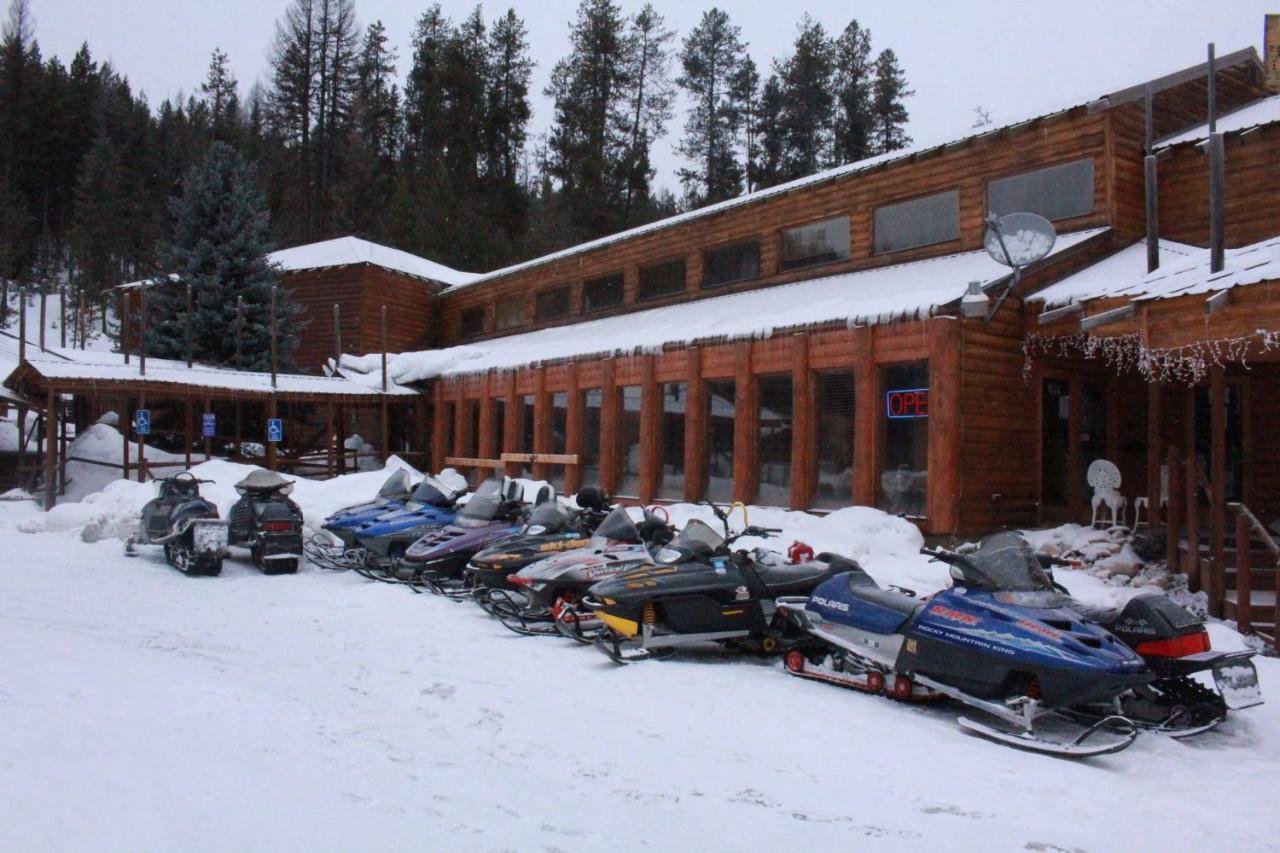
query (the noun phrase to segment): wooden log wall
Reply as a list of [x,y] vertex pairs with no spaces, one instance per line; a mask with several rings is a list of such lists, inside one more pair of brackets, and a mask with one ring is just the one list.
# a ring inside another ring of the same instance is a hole
[[[927,532],[950,534],[964,530],[966,494],[959,454],[967,416],[961,402],[969,394],[962,370],[966,330],[952,317],[871,327],[822,328],[755,341],[741,341],[625,357],[595,359],[443,379],[434,384],[435,405],[461,412],[474,403],[484,411],[496,397],[509,400],[504,452],[546,451],[549,447],[522,448],[513,413],[524,394],[535,394],[535,408],[549,414],[551,394],[567,392],[570,403],[566,453],[580,453],[583,439],[581,393],[589,389],[602,388],[601,433],[601,485],[610,493],[617,491],[622,449],[619,444],[621,387],[635,385],[642,387],[640,502],[655,500],[660,468],[661,382],[688,382],[684,447],[685,501],[704,497],[707,460],[707,379],[735,379],[734,499],[758,502],[759,376],[789,374],[793,384],[792,477],[788,508],[810,509],[816,484],[813,377],[817,371],[843,369],[854,374],[855,426],[849,440],[853,448],[854,503],[874,506],[883,455],[884,399],[880,370],[888,364],[928,361],[930,365],[929,475],[927,517],[918,521]],[[453,446],[445,447],[445,431],[436,418],[436,457],[465,455],[463,424],[455,430]],[[549,424],[535,431],[535,444],[549,441]],[[482,424],[481,446],[490,447]],[[582,483],[567,479],[567,489]],[[970,511],[968,518],[985,518]]]

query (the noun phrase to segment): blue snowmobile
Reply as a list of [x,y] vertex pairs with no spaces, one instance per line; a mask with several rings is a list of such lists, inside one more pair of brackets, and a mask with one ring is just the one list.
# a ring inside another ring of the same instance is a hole
[[1132,743],[1139,729],[1121,713],[1108,714],[1082,730],[1065,712],[1077,705],[1120,707],[1118,697],[1157,678],[1147,662],[1113,634],[1064,606],[1064,598],[1024,538],[1012,530],[988,536],[972,554],[927,550],[922,552],[948,564],[954,585],[924,599],[899,588],[882,588],[856,563],[816,588],[810,596],[778,600],[779,612],[806,636],[784,658],[789,673],[906,701],[953,699],[1006,724],[996,725],[967,717],[958,720],[961,727],[977,735],[1018,748],[1057,755],[1084,757],[1120,751]]
[[373,500],[345,507],[327,517],[321,528],[333,534],[345,547],[352,547],[355,543],[357,529],[388,513],[402,510],[414,491],[408,471],[401,469],[394,472],[381,487]]
[[379,565],[399,560],[413,543],[434,530],[455,522],[457,501],[466,490],[455,490],[435,477],[427,476],[412,493],[401,509],[386,512],[355,528],[355,543],[365,564]]

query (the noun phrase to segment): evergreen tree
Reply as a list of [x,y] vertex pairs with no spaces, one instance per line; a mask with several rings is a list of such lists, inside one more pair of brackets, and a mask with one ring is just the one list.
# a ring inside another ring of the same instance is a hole
[[833,164],[851,163],[864,159],[873,153],[872,138],[872,92],[873,74],[870,31],[861,27],[855,18],[849,24],[834,44],[835,111]]
[[443,75],[446,49],[452,36],[452,25],[436,3],[418,19],[413,38],[413,62],[406,81],[404,112],[406,159],[417,174],[428,175],[443,166],[447,126],[443,93]]
[[[160,268],[174,275],[173,285],[167,276],[157,280],[149,300],[148,352],[158,357],[182,359],[186,350],[186,285],[194,289],[193,350],[198,362],[234,367],[237,298],[243,297],[245,323],[242,332],[243,368],[258,371],[270,370],[270,304],[272,291],[278,287],[278,270],[267,261],[269,215],[256,184],[255,169],[227,144],[215,141],[202,161],[187,172],[181,195],[169,201],[174,231],[162,251]],[[284,289],[277,289],[277,346],[279,370],[291,370],[301,328],[296,318],[298,310]]]
[[758,129],[761,118],[761,96],[759,71],[751,57],[746,55],[738,72],[731,82],[731,98],[739,107],[743,158],[741,172],[746,181],[746,189],[749,193],[755,189],[752,164],[756,162],[759,152],[759,140]]
[[532,114],[529,89],[534,64],[530,57],[524,22],[510,9],[495,22],[490,33],[489,56],[489,77],[487,89],[486,155],[487,173],[501,184],[511,187],[516,185],[521,154],[527,138],[527,126]]
[[821,24],[805,14],[800,24],[793,55],[775,68],[782,86],[783,110],[780,119],[783,141],[782,180],[790,180],[812,174],[828,166],[833,112],[833,47]]
[[666,29],[664,18],[647,2],[644,7],[631,19],[625,45],[624,92],[625,111],[621,117],[624,122],[625,145],[619,165],[620,177],[624,195],[624,216],[629,217],[633,211],[644,208],[650,200],[650,183],[654,173],[650,158],[651,144],[666,133],[666,124],[672,116],[675,90],[669,75],[671,53],[669,45],[674,37],[674,31]]
[[327,236],[333,203],[332,194],[333,177],[343,152],[350,105],[356,80],[357,44],[358,39],[353,0],[314,0],[316,16],[315,42],[316,100],[314,109],[316,117],[315,139],[316,149],[315,194],[313,205],[316,212],[314,236]]
[[240,109],[237,91],[237,83],[231,73],[227,54],[219,48],[215,48],[212,54],[209,69],[205,80],[201,85],[200,90],[205,106],[208,111],[213,138],[233,145],[239,140]]
[[760,91],[753,129],[756,145],[756,151],[748,167],[749,181],[755,189],[767,188],[783,181],[783,159],[785,147],[784,128],[781,119],[785,106],[785,97],[781,82],[776,74],[771,74]]
[[694,168],[682,169],[680,173],[688,204],[693,207],[737,196],[741,189],[743,174],[737,152],[738,142],[745,106],[741,101],[742,74],[747,51],[740,39],[740,28],[730,23],[728,15],[716,7],[704,13],[699,25],[685,38],[681,55],[682,73],[677,82],[689,93],[692,103],[685,126],[685,136],[677,150],[696,163]]
[[892,49],[886,49],[877,56],[874,68],[875,73],[872,108],[874,137],[877,153],[884,153],[902,149],[911,143],[911,137],[904,132],[909,113],[902,101],[914,93],[907,86],[905,75],[898,63],[896,55]]
[[545,95],[554,101],[554,119],[548,139],[549,173],[558,181],[568,207],[570,220],[584,238],[617,231],[625,205],[617,165],[628,142],[617,116],[625,103],[627,56],[624,22],[619,7],[611,0],[582,0],[570,32],[570,54],[555,64]]
[[309,237],[316,231],[316,212],[314,208],[314,171],[312,143],[313,112],[317,94],[317,71],[316,54],[318,46],[316,0],[291,0],[282,19],[278,20],[270,58],[271,70],[270,121],[289,153],[289,164],[283,175],[289,190],[286,197],[289,215],[301,224],[296,236]]
[[489,71],[487,33],[480,6],[476,6],[471,13],[456,29],[446,43],[441,77],[444,99],[443,118],[447,132],[445,148],[445,163],[454,191],[458,193],[475,194],[481,170],[481,157],[485,145],[487,82]]
[[357,65],[353,105],[353,122],[356,136],[364,151],[376,159],[381,171],[390,171],[399,152],[400,140],[400,93],[395,81],[396,53],[387,46],[388,39],[383,23],[379,20],[368,26],[363,40]]

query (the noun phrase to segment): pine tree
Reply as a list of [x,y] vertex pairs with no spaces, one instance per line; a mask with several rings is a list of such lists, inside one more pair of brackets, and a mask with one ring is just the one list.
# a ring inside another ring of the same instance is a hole
[[316,95],[315,111],[316,177],[314,206],[316,227],[315,236],[327,236],[333,203],[332,194],[333,176],[343,152],[345,133],[356,76],[357,49],[357,32],[353,0],[314,0],[316,15],[315,45]]
[[851,163],[864,159],[873,153],[872,138],[872,107],[873,69],[871,59],[871,35],[869,30],[862,28],[856,19],[850,22],[834,44],[835,115],[833,164]]
[[444,97],[443,119],[448,130],[445,154],[446,167],[455,192],[468,195],[476,191],[481,168],[481,158],[485,143],[487,82],[489,65],[486,27],[480,6],[476,6],[446,42],[441,79]]
[[447,126],[443,93],[443,72],[447,45],[452,36],[453,25],[442,13],[440,5],[436,3],[418,19],[413,38],[413,62],[406,81],[404,112],[406,160],[419,175],[428,175],[443,167]]
[[150,316],[147,340],[148,352],[158,357],[182,359],[186,350],[186,285],[192,286],[194,299],[192,322],[194,356],[201,363],[235,367],[235,330],[237,298],[244,299],[245,324],[242,333],[243,368],[258,371],[270,370],[270,302],[273,289],[277,290],[277,346],[279,370],[292,370],[301,325],[296,318],[298,310],[283,289],[277,289],[278,271],[267,260],[269,215],[256,184],[255,169],[227,144],[215,141],[202,161],[185,175],[182,194],[169,202],[174,231],[162,251],[160,268],[174,275],[172,284],[167,276],[157,280],[147,303]]
[[749,180],[754,189],[766,188],[783,182],[783,159],[785,147],[784,128],[781,119],[785,106],[785,98],[781,82],[776,74],[771,74],[760,91],[753,131],[756,141],[756,151],[748,166]]
[[624,216],[629,217],[633,211],[644,208],[650,200],[650,183],[654,173],[650,157],[652,143],[666,133],[666,124],[672,116],[675,90],[669,75],[671,52],[669,46],[674,37],[674,31],[667,29],[663,17],[647,2],[631,19],[625,43],[624,94],[623,130],[626,140],[619,167],[624,196]]
[[751,193],[755,188],[752,164],[756,162],[759,152],[759,140],[758,129],[761,118],[761,96],[759,71],[753,59],[748,54],[743,60],[741,67],[731,82],[731,98],[738,106],[740,113],[740,132],[742,143],[742,158],[741,172],[746,181],[746,190]]
[[611,0],[582,0],[570,30],[571,52],[555,64],[545,95],[554,101],[554,119],[548,139],[549,173],[560,182],[573,225],[587,238],[616,230],[623,218],[624,200],[616,169],[628,140],[619,130],[618,112],[624,104],[627,58],[624,22],[619,7]]
[[530,57],[525,24],[510,8],[506,14],[495,21],[490,33],[489,55],[490,59],[487,92],[486,161],[488,175],[506,186],[516,186],[520,159],[527,137],[527,126],[532,114],[529,89],[534,64]]
[[314,154],[312,144],[313,113],[317,90],[317,72],[316,53],[318,45],[315,0],[291,0],[282,19],[278,21],[270,57],[272,72],[270,102],[271,123],[291,155],[285,177],[291,211],[300,221],[299,236],[310,237],[316,232],[316,212],[314,208]]
[[379,20],[368,26],[363,40],[357,65],[353,105],[353,122],[356,135],[365,151],[377,160],[381,169],[390,171],[399,150],[400,140],[400,93],[395,81],[396,53],[387,46],[388,39],[384,24]]
[[793,55],[775,68],[782,86],[783,110],[780,120],[783,140],[782,176],[785,181],[813,174],[828,165],[833,113],[833,47],[821,24],[805,14],[801,21]]
[[875,73],[872,108],[874,140],[878,154],[902,149],[911,143],[911,137],[904,131],[909,114],[902,100],[915,93],[907,87],[905,75],[898,63],[896,55],[892,49],[886,49],[877,56],[874,67]]
[[688,93],[692,101],[685,127],[685,136],[677,150],[696,163],[695,168],[680,169],[681,180],[685,187],[687,203],[692,207],[737,196],[741,189],[743,175],[737,152],[738,140],[745,107],[735,95],[735,83],[741,89],[740,77],[747,51],[740,39],[740,28],[730,23],[728,15],[716,7],[704,13],[699,25],[685,38],[681,55],[683,73],[677,81]]
[[237,91],[237,82],[230,72],[228,55],[219,48],[215,48],[211,56],[210,65],[205,81],[201,84],[200,91],[209,114],[213,138],[235,145],[239,138],[240,124],[240,109]]

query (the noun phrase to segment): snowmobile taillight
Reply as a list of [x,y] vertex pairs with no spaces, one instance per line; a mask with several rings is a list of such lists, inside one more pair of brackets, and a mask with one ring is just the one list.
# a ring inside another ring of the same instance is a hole
[[262,526],[264,531],[273,533],[288,532],[292,532],[295,528],[294,524],[290,521],[279,520],[275,521],[265,521]]
[[531,586],[534,582],[532,578],[524,577],[517,574],[513,574],[508,577],[508,581],[514,585],[525,586]]
[[1156,640],[1140,643],[1135,650],[1139,655],[1178,658],[1210,651],[1211,647],[1207,631],[1202,631],[1161,640]]

